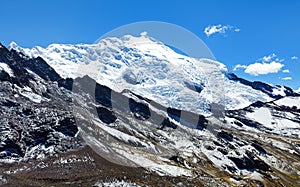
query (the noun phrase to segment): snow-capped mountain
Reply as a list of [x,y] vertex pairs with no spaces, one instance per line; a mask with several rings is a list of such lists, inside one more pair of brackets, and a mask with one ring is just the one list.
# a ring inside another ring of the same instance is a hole
[[81,77],[87,74],[101,84],[109,87],[119,92],[126,89],[169,107],[190,111],[194,111],[209,116],[211,109],[210,103],[217,103],[225,106],[226,109],[237,109],[245,107],[257,101],[265,102],[270,101],[275,97],[286,96],[285,88],[268,85],[248,84],[234,77],[234,75],[229,73],[225,65],[219,62],[207,59],[198,59],[192,58],[178,54],[162,43],[148,36],[144,35],[137,37],[127,35],[121,38],[109,38],[101,40],[95,44],[86,44],[70,45],[54,44],[50,45],[46,48],[39,47],[35,47],[31,49],[23,48],[14,43],[10,43],[10,49],[15,49],[30,57],[41,57],[47,61],[63,78],[72,78]]
[[[122,38],[111,38],[103,40],[96,44],[64,45],[54,44],[44,49],[39,47],[24,49],[12,43],[10,51],[0,44],[0,130],[0,185],[21,186],[48,186],[52,185],[101,186],[101,184],[151,186],[299,186],[300,176],[299,156],[300,152],[300,97],[287,87],[274,86],[259,82],[250,82],[229,73],[223,64],[211,60],[190,58],[178,54],[154,39],[144,36],[138,37],[126,36]],[[207,115],[213,102],[227,102],[223,118],[213,115]],[[222,96],[221,91],[227,93]]]

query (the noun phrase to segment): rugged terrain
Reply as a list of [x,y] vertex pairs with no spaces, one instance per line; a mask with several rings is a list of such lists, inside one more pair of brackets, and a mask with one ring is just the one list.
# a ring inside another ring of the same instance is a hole
[[[105,40],[96,45],[53,45],[45,49],[37,47],[33,49],[24,49],[12,44],[9,50],[0,44],[0,92],[1,96],[0,151],[0,185],[9,186],[108,186],[230,186],[299,186],[300,176],[300,99],[298,94],[286,87],[269,85],[261,82],[250,82],[229,73],[221,63],[209,60],[202,60],[179,56],[155,40],[143,37],[135,38],[127,36],[127,38]],[[97,71],[103,70],[103,76],[93,75],[90,67],[82,66],[80,60],[89,66],[96,61],[101,63],[92,66]],[[219,83],[225,83],[230,89],[226,89],[226,95],[220,93]],[[175,74],[171,68],[174,62],[179,73]],[[143,40],[137,45],[129,45],[133,40]],[[69,68],[77,65],[83,69],[76,70]],[[86,76],[82,70],[88,70]]]

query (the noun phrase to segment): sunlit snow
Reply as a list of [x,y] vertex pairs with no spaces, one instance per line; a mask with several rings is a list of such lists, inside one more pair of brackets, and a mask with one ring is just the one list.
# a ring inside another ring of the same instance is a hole
[[162,43],[146,35],[142,35],[138,37],[127,35],[120,38],[113,37],[104,39],[95,44],[79,44],[75,45],[57,44],[49,45],[46,49],[38,46],[31,49],[21,48],[14,43],[9,46],[31,57],[41,56],[64,78],[69,77],[73,78],[88,75],[93,78],[99,83],[120,92],[125,89],[128,89],[135,93],[153,100],[168,107],[196,112],[206,115],[210,115],[210,103],[217,103],[224,105],[226,109],[236,109],[245,107],[256,101],[269,101],[272,99],[262,92],[255,90],[248,86],[229,80],[225,75],[228,71],[225,65],[217,61],[206,59],[198,59],[192,58],[178,54]]

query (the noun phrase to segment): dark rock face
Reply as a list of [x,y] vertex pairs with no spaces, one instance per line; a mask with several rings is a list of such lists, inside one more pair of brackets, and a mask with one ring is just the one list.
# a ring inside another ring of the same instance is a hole
[[0,103],[1,106],[7,107],[11,108],[9,107],[16,107],[20,105],[19,103],[18,103],[14,100],[6,98],[1,98]]
[[261,144],[256,141],[252,143],[251,146],[253,146],[256,150],[260,152],[260,154],[267,154],[266,150],[263,148],[261,147],[263,146],[259,145]]
[[107,124],[109,124],[114,122],[118,119],[117,118],[113,111],[110,110],[106,108],[102,107],[98,107],[96,108],[98,115],[99,119],[103,122]]
[[164,119],[161,125],[160,129],[164,129],[166,127],[173,128],[171,129],[176,129],[177,127],[177,125],[173,123],[168,119]]
[[184,165],[184,159],[181,157],[177,155],[170,157],[169,160],[181,165]]
[[146,119],[150,118],[151,114],[149,108],[146,104],[137,102],[130,98],[129,101],[129,107],[131,111],[132,112],[133,112],[135,117],[139,119]]
[[3,81],[9,81],[18,85],[19,86],[23,87],[24,86],[28,86],[30,80],[34,80],[33,75],[32,75],[26,70],[29,70],[33,72],[41,78],[45,80],[46,81],[56,81],[61,82],[61,86],[68,88],[70,88],[70,79],[65,80],[61,78],[57,72],[50,66],[40,57],[34,58],[29,58],[18,52],[13,49],[10,51],[0,43],[0,62],[3,62],[7,64],[13,71],[17,76],[13,77],[8,77],[10,76],[6,73],[0,72],[0,80]]
[[73,79],[69,78],[65,78],[67,79],[59,79],[58,81],[58,85],[59,87],[63,87],[66,88],[66,89],[71,91],[73,87]]
[[[1,133],[0,138],[2,143],[1,145],[0,152],[1,158],[19,157],[28,156],[26,151],[36,146],[44,146],[46,150],[49,147],[53,147],[53,151],[51,154],[58,152],[63,152],[73,148],[79,147],[81,144],[79,139],[73,138],[78,131],[74,118],[70,112],[63,109],[59,109],[54,105],[42,106],[47,104],[32,103],[26,99],[20,97],[15,102],[7,99],[2,102],[0,116],[0,124]],[[16,90],[12,90],[12,93],[17,94]],[[0,88],[4,85],[0,84]],[[9,89],[7,86],[6,84],[6,88]]]
[[169,116],[173,119],[179,122],[180,120],[181,115],[181,111],[177,109],[169,108],[167,108],[167,110],[168,116]]
[[207,127],[208,121],[204,116],[200,115],[199,116],[198,120],[197,129],[198,129],[202,130]]
[[229,133],[222,130],[222,131],[217,134],[218,137],[223,139],[227,141],[233,141],[233,135]]
[[259,101],[256,102],[251,104],[250,106],[257,107],[259,108],[263,106],[265,104],[263,102]]
[[14,52],[10,52],[10,51],[0,44],[0,62],[6,63],[13,71],[18,76],[14,77],[10,77],[9,75],[4,76],[4,80],[9,81],[16,84],[21,87],[26,86],[28,86],[29,82],[32,78],[32,76],[26,71],[24,67],[22,67],[17,63],[20,63],[25,60],[21,57],[21,56]]
[[[0,158],[22,158],[26,159],[38,157],[42,155],[52,155],[58,153],[67,151],[71,149],[80,147],[83,143],[81,139],[74,137],[78,131],[74,117],[69,109],[70,103],[68,99],[72,96],[63,88],[58,87],[53,81],[62,80],[67,86],[71,80],[64,80],[41,58],[30,59],[19,53],[13,50],[10,51],[2,46],[0,49],[0,61],[8,65],[16,76],[12,77],[4,71],[0,71],[0,93],[1,97],[0,102],[0,140],[1,144],[0,149]],[[27,89],[23,90],[26,85]]]
[[95,93],[95,100],[99,103],[105,106],[110,108],[112,107],[111,96],[113,91],[109,88],[105,86],[98,84],[96,84]]
[[56,130],[67,136],[74,137],[78,131],[78,129],[76,125],[74,117],[69,114],[65,114],[63,119],[60,119],[58,122],[58,124],[56,128],[54,129]]
[[233,124],[237,124],[235,125],[242,127],[244,125],[249,126],[247,127],[260,128],[261,125],[258,122],[254,121],[251,120],[246,118],[241,115],[242,113],[242,111],[226,111],[226,116],[231,117],[233,117],[237,120],[233,122],[235,123]]
[[167,108],[167,110],[168,116],[176,121],[181,123],[186,126],[189,127],[202,130],[203,129],[207,127],[207,125],[208,121],[206,120],[204,116],[192,113],[193,112],[184,111],[176,109],[171,108]]
[[[39,57],[32,59],[24,60],[24,63],[23,61],[25,67],[35,72],[38,76],[47,81],[57,81],[61,79],[61,78],[55,70],[44,61],[41,57]],[[15,53],[17,53],[16,51]]]
[[11,80],[9,74],[6,72],[2,70],[0,72],[0,81],[10,81]]
[[243,125],[242,123],[236,120],[235,119],[234,124],[240,127],[244,126]]
[[269,171],[269,166],[265,163],[262,161],[255,158],[251,155],[248,154],[247,156],[244,156],[240,158],[232,157],[227,157],[234,162],[239,169],[245,169],[250,171],[259,170],[265,171]]

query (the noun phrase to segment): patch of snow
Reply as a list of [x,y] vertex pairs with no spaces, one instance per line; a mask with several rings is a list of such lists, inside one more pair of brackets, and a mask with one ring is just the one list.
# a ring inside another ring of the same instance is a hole
[[5,163],[9,164],[18,162],[18,159],[10,158],[12,159],[0,159],[0,163]]
[[[233,167],[235,168],[235,164],[220,152],[219,151],[211,150],[207,150],[206,148],[202,147],[201,150],[212,163],[217,167],[221,169],[223,165],[224,167],[225,165]],[[222,168],[225,170],[230,173],[232,173],[226,168],[227,169]]]
[[278,88],[279,87],[274,88],[272,94],[277,95],[286,96],[285,91],[284,93],[285,89],[283,86],[281,86]]
[[103,125],[102,124],[95,121],[93,122],[99,126],[99,127],[112,136],[118,139],[127,143],[132,143],[141,145],[145,147],[149,147],[150,146],[146,143],[133,136],[127,134],[112,128],[107,126]]
[[229,180],[232,182],[239,184],[242,183],[240,180],[237,180],[231,177]]
[[[93,185],[93,186],[98,187],[141,187],[141,186],[135,183],[129,182],[131,181],[127,181],[121,180],[122,181],[116,180],[115,181],[107,182],[102,182],[100,181]],[[142,185],[146,187],[148,186]]]
[[30,92],[24,89],[22,92],[22,89],[19,93],[23,96],[27,98],[36,103],[41,103],[42,100],[42,96],[39,95],[32,92]]
[[89,156],[79,157],[75,155],[71,155],[73,156],[70,156],[66,158],[61,158],[57,160],[54,161],[53,164],[66,164],[70,163],[85,162],[94,162],[94,159]]
[[274,102],[276,104],[282,106],[286,106],[291,107],[296,106],[299,110],[300,108],[300,97],[285,97],[283,98],[278,100]]
[[[295,121],[292,119],[296,119],[294,114],[287,112],[281,117],[276,114],[273,115],[271,109],[270,109],[263,107],[261,108],[255,109],[254,112],[250,112],[246,114],[246,118],[247,117],[259,123],[267,128],[273,133],[279,134],[285,136],[289,136],[300,137],[299,133],[300,129],[300,124]],[[278,100],[277,103],[281,105],[282,104],[286,105],[287,104],[291,104],[290,102],[293,100],[285,99],[283,100]]]
[[[180,167],[166,164],[161,161],[157,160],[155,162],[145,157],[145,155],[142,156],[137,154],[122,150],[116,150],[117,152],[126,157],[126,158],[139,165],[142,167],[150,169],[150,170],[155,172],[160,175],[163,176],[167,175],[176,177],[177,176],[192,176],[192,175],[191,171]],[[162,163],[157,163],[157,162],[161,162]]]
[[247,115],[246,116],[255,121],[256,121],[261,124],[267,127],[268,128],[274,129],[272,128],[276,127],[274,123],[274,121],[270,110],[267,108],[262,107],[262,108],[257,109],[252,113],[247,113]]
[[[7,183],[7,180],[5,176],[1,175],[0,176],[0,184],[4,184]],[[1,49],[1,45],[0,47]]]
[[29,159],[41,159],[39,160],[46,158],[48,156],[54,155],[55,153],[54,146],[51,146],[47,147],[44,145],[37,145],[27,150],[25,155],[24,156],[24,160]]
[[282,141],[277,140],[268,138],[264,140],[266,142],[270,144],[275,148],[276,148],[289,152],[292,148],[289,144]]
[[5,63],[0,62],[0,70],[2,70],[9,74],[10,77],[15,77],[12,69]]
[[41,169],[46,168],[49,166],[48,164],[43,162],[39,162],[38,164],[34,165],[33,169],[34,167],[36,169],[37,168]]
[[264,180],[261,174],[256,171],[253,172],[246,177],[244,178],[249,179],[260,181],[263,182]]
[[296,128],[300,128],[300,123],[297,123],[287,119],[282,119],[279,118],[275,120],[278,122],[278,127],[283,128],[281,129],[285,129],[292,128],[290,129]]
[[6,174],[14,174],[24,171],[28,171],[31,169],[29,167],[25,166],[22,167],[14,170],[10,170],[3,172]]

